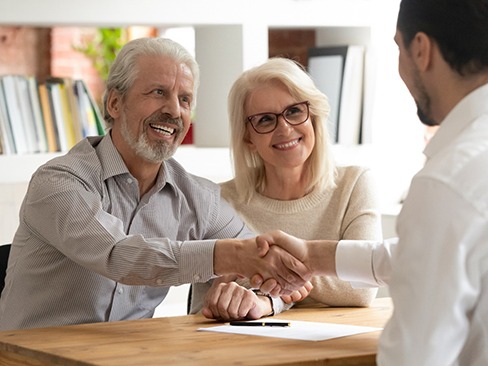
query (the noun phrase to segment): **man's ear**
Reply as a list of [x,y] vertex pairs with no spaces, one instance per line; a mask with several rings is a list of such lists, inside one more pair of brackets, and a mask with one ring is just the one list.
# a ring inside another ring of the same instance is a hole
[[122,108],[121,98],[120,94],[116,91],[112,89],[109,93],[107,99],[107,111],[113,119],[120,117],[121,108]]
[[418,32],[415,36],[410,45],[411,54],[413,59],[417,66],[420,71],[425,71],[431,66],[434,48],[434,42],[428,35],[423,32]]

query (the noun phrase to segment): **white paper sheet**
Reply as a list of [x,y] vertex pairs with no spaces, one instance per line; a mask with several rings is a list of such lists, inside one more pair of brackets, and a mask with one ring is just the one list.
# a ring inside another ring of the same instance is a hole
[[[277,319],[276,321],[290,323],[290,327],[243,326],[232,326],[228,324],[219,326],[203,328],[197,329],[200,331],[205,331],[229,333],[272,337],[311,341],[319,341],[348,336],[364,333],[382,330],[382,328],[360,326],[330,323],[326,323],[302,321],[297,321]],[[266,320],[266,322],[272,322],[272,320]],[[261,319],[256,322],[262,322]]]

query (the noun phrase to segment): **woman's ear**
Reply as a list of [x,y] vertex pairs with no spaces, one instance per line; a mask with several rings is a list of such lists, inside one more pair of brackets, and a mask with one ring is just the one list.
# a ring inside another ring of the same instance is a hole
[[244,137],[244,142],[248,148],[250,152],[254,152],[256,151],[256,147],[254,143],[251,141],[250,137],[249,132],[246,132],[245,136]]
[[256,146],[250,141],[246,141],[246,143],[250,152],[255,152],[256,150]]
[[119,94],[119,93],[112,89],[109,93],[107,100],[107,111],[110,115],[111,117],[115,119],[119,117],[120,116],[121,108],[121,98]]

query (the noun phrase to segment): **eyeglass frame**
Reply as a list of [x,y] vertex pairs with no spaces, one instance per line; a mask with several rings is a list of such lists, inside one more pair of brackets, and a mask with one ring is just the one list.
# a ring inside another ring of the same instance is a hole
[[[281,113],[265,112],[257,113],[247,117],[246,120],[249,124],[250,123],[255,132],[259,134],[267,134],[273,132],[278,126],[278,120],[281,115],[286,123],[292,126],[296,126],[300,125],[304,123],[309,119],[310,115],[310,101],[302,101],[304,102],[295,103],[285,107]],[[272,130],[265,132],[259,132],[256,128],[252,122],[253,118],[262,115],[272,115],[276,116],[276,122],[274,127]],[[289,109],[295,106],[301,105],[306,104],[307,115],[303,122],[297,123],[291,123],[286,117],[284,113]]]

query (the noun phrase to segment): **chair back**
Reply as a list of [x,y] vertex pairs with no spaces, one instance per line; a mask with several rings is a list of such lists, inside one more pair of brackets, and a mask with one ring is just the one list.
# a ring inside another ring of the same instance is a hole
[[0,296],[4,287],[5,281],[6,271],[10,252],[11,244],[8,244],[4,245],[0,245]]

